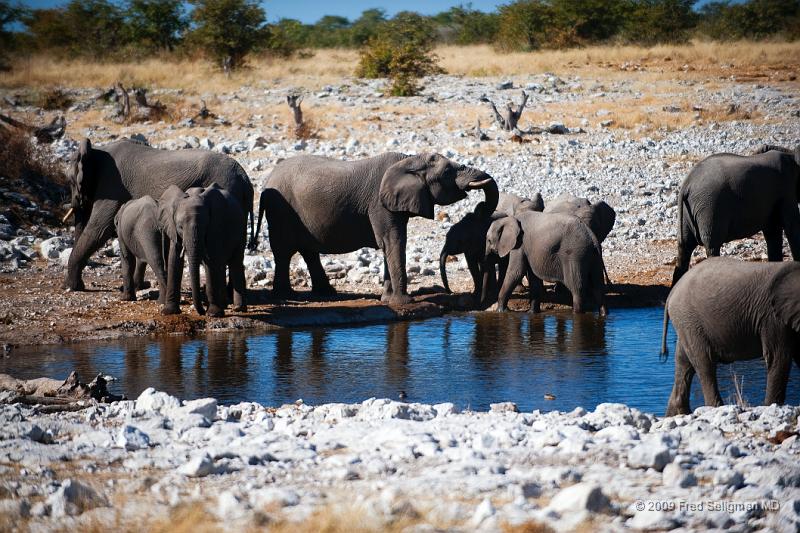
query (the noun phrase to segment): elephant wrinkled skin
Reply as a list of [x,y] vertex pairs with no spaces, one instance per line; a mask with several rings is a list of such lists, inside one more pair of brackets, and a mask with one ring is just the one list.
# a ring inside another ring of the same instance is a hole
[[408,221],[413,215],[433,219],[434,205],[448,205],[465,198],[469,190],[482,189],[486,196],[487,210],[492,213],[497,206],[498,192],[496,182],[482,171],[455,163],[438,154],[422,154],[413,156],[397,153],[387,153],[375,157],[356,161],[341,161],[319,156],[299,156],[280,162],[273,171],[261,196],[259,212],[259,229],[264,212],[268,221],[270,244],[275,260],[274,296],[285,297],[290,294],[289,264],[292,256],[299,251],[308,266],[312,281],[312,289],[315,293],[328,294],[334,293],[320,261],[319,253],[348,253],[363,247],[380,248],[384,253],[384,289],[382,300],[394,303],[408,302],[405,254]]
[[692,379],[696,372],[700,380],[706,405],[717,406],[722,404],[716,376],[716,364],[763,357],[767,366],[767,383],[764,404],[784,403],[792,358],[800,369],[800,262],[750,263],[731,258],[709,258],[690,270],[673,288],[666,302],[662,338],[662,353],[666,353],[667,322],[671,319],[678,336],[675,352],[675,375],[673,388],[665,416],[690,413],[689,397]]
[[159,209],[157,202],[150,196],[145,196],[136,200],[132,200],[122,205],[114,219],[115,227],[119,242],[123,277],[123,289],[122,300],[135,301],[139,274],[143,275],[144,266],[149,265],[158,280],[159,288],[159,303],[163,304],[167,289],[164,247],[162,236],[158,221]]

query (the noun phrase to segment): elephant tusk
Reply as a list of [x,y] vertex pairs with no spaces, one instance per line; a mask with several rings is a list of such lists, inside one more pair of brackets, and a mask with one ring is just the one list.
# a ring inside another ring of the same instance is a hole
[[470,182],[467,186],[468,189],[476,189],[484,187],[487,184],[492,181],[492,178],[488,178],[483,180]]
[[71,207],[66,214],[62,219],[62,223],[66,223],[67,219],[74,213],[74,208]]

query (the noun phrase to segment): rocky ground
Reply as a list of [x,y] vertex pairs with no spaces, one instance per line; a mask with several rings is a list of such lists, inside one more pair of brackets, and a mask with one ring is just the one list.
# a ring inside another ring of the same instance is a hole
[[799,407],[699,408],[691,415],[660,419],[619,404],[601,404],[593,411],[518,413],[513,403],[494,404],[490,412],[458,412],[452,404],[428,405],[369,399],[359,404],[291,405],[272,408],[253,403],[221,406],[212,398],[184,402],[149,388],[137,400],[91,405],[78,411],[42,415],[37,408],[19,404],[0,405],[0,529],[15,531],[88,530],[245,530],[269,526],[280,531],[562,531],[662,530],[795,531],[800,527],[800,443],[797,438]]
[[[488,171],[504,190],[527,196],[540,191],[546,200],[566,191],[594,200],[605,199],[618,213],[616,225],[603,248],[612,280],[644,288],[668,283],[673,262],[677,188],[695,162],[711,153],[726,151],[747,154],[763,143],[794,146],[800,138],[800,120],[797,109],[800,83],[784,76],[758,84],[741,77],[701,77],[686,67],[671,77],[644,78],[635,74],[559,77],[548,73],[509,79],[442,76],[427,79],[421,97],[389,98],[382,95],[383,81],[348,80],[306,91],[304,114],[315,126],[316,138],[297,140],[292,135],[284,96],[300,89],[288,81],[265,80],[261,86],[245,86],[231,93],[188,95],[179,90],[153,89],[149,98],[166,101],[175,115],[165,121],[118,124],[110,119],[116,106],[96,99],[98,90],[64,89],[73,103],[67,111],[68,135],[51,147],[55,156],[66,161],[83,135],[100,144],[122,136],[133,136],[165,149],[202,148],[230,154],[245,166],[258,193],[276,162],[304,152],[340,158],[366,157],[389,150],[409,152],[438,151],[458,161]],[[51,342],[67,339],[58,329],[96,336],[144,333],[170,328],[157,318],[155,305],[146,302],[130,305],[115,302],[119,270],[118,249],[113,242],[98,254],[85,275],[100,296],[62,293],[56,284],[72,246],[69,227],[16,227],[0,214],[0,341],[22,343]],[[437,207],[435,221],[413,219],[409,227],[408,268],[412,292],[440,285],[437,259],[446,231],[480,200],[480,192],[457,205]],[[364,295],[376,307],[383,262],[379,251],[365,249],[349,254],[324,257],[323,263],[338,290]],[[531,94],[520,128],[541,127],[554,132],[526,136],[519,144],[494,127],[485,97],[497,103],[519,99],[518,88]],[[265,230],[258,253],[246,257],[249,286],[259,292],[271,287],[272,262]],[[0,90],[7,107],[3,111],[32,122],[45,120],[40,110],[23,104],[25,89]],[[724,251],[755,260],[767,257],[761,236],[727,245]],[[454,287],[466,293],[472,286],[463,259],[456,259],[449,266]],[[33,210],[42,208],[17,194],[0,179],[2,203]],[[198,99],[204,100],[219,117],[210,120],[192,119]],[[301,290],[309,283],[301,257],[295,257],[294,285]],[[472,131],[478,119],[490,140],[480,140]],[[104,332],[93,334],[87,320]],[[193,318],[196,328],[203,329],[206,323]],[[263,315],[266,309],[254,309],[255,316]],[[61,323],[63,314],[76,318]]]

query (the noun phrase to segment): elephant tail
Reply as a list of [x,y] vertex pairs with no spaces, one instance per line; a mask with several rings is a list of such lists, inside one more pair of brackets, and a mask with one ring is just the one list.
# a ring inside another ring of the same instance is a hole
[[258,233],[254,231],[254,213],[251,201],[251,206],[249,211],[250,229],[250,238],[248,244],[248,249],[252,251],[256,249],[258,244]]
[[[266,195],[262,192],[259,203],[259,213],[255,232],[252,237],[251,241],[251,245],[250,249],[254,251],[258,243],[258,236],[261,235],[261,230],[262,220],[264,216],[266,209]],[[251,217],[253,217],[253,213],[251,210]]]
[[662,363],[666,361],[668,356],[667,343],[667,337],[669,321],[668,301],[665,302],[662,334],[661,344],[660,359]]
[[446,263],[449,255],[448,252],[448,247],[445,245],[442,249],[439,260],[440,266],[440,273],[444,289],[448,294],[452,293],[450,288],[448,282],[446,267]]

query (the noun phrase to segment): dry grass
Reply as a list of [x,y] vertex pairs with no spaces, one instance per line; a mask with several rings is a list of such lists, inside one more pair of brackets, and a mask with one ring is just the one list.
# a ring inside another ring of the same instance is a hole
[[[651,47],[627,46],[598,46],[578,49],[502,54],[487,45],[459,47],[451,46],[436,49],[441,65],[449,74],[477,77],[535,74],[549,72],[563,75],[579,72],[602,72],[628,76],[644,72],[648,73],[690,76],[694,73],[764,77],[765,71],[782,73],[782,79],[792,79],[800,67],[800,43],[762,42],[741,41],[732,43],[696,42],[685,45],[664,45]],[[153,59],[139,62],[95,63],[82,60],[61,60],[44,56],[36,56],[16,61],[11,72],[0,73],[0,86],[7,87],[108,87],[119,81],[126,85],[177,88],[200,92],[217,92],[233,90],[243,85],[266,86],[276,83],[297,83],[313,89],[352,76],[358,61],[358,53],[353,50],[316,50],[311,57],[284,59],[254,58],[247,69],[235,73],[229,78],[208,62],[200,60],[175,60]]]

